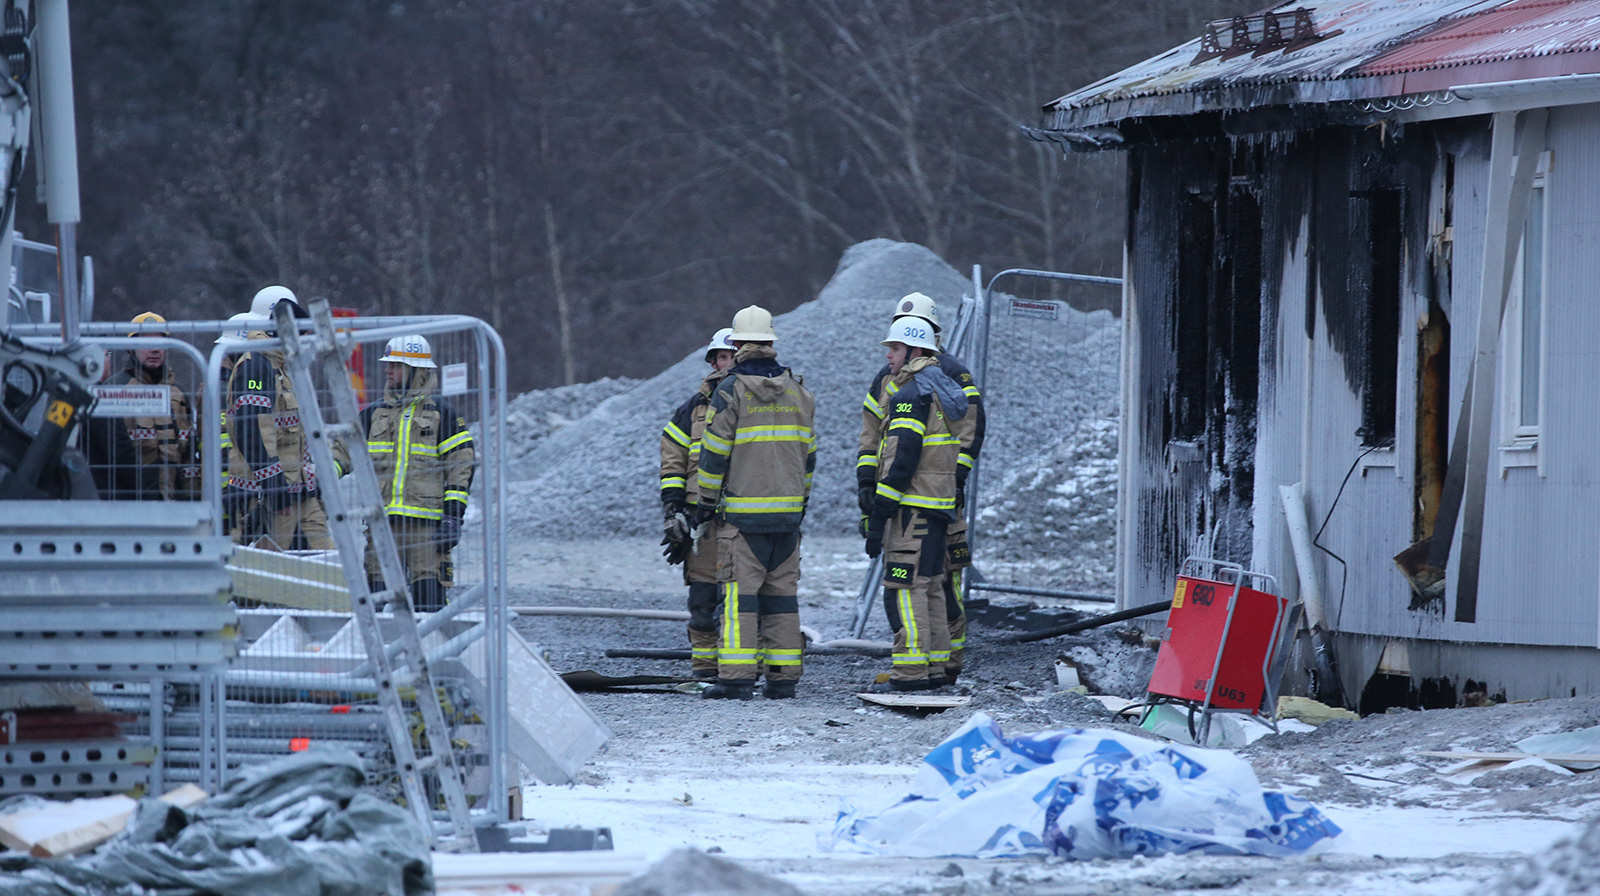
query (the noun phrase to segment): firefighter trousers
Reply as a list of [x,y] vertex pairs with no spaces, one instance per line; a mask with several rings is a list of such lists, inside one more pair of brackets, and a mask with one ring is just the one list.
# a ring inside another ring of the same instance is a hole
[[[405,569],[414,607],[419,610],[433,612],[444,607],[444,591],[453,584],[453,565],[450,559],[450,551],[437,537],[438,522],[395,515],[387,518],[401,562]],[[376,586],[381,578],[381,569],[369,537],[366,555],[366,566],[369,582]]]
[[704,535],[684,563],[684,575],[688,590],[688,634],[691,650],[691,670],[699,677],[713,677],[717,671],[718,637],[716,618],[719,603],[718,592],[717,524],[712,522]]
[[951,654],[944,671],[952,677],[960,672],[964,665],[964,650],[966,638],[967,624],[962,588],[965,571],[971,564],[971,557],[967,534],[967,523],[961,515],[963,509],[957,508],[957,519],[948,524],[946,536],[946,560],[943,586],[951,645]]
[[307,548],[313,550],[334,550],[335,546],[328,529],[327,518],[320,498],[295,496],[286,510],[269,515],[269,534],[273,542],[286,551],[295,549],[297,531],[304,541]]
[[883,554],[885,611],[895,636],[890,679],[901,681],[917,681],[944,676],[951,651],[949,619],[944,588],[946,553],[946,521],[915,509],[902,508],[888,521]]
[[722,524],[717,534],[718,579],[722,614],[718,645],[718,678],[726,680],[754,680],[763,664],[768,682],[797,680],[801,677],[803,642],[798,616],[798,583],[800,576],[800,533],[744,533],[732,525]]

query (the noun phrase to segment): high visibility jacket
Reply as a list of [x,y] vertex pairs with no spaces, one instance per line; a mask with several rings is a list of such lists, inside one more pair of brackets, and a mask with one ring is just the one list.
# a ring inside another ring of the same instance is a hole
[[746,344],[736,356],[736,363],[712,393],[697,478],[702,506],[719,506],[722,520],[746,532],[787,532],[799,529],[809,496],[815,463],[814,397],[788,369],[776,363],[774,350],[767,344]]
[[697,479],[702,438],[710,405],[710,397],[717,385],[726,375],[726,371],[714,371],[704,378],[694,394],[677,408],[663,430],[660,443],[660,494],[663,505],[678,503],[696,506],[699,502]]
[[955,518],[956,473],[962,446],[951,425],[969,412],[965,392],[939,368],[936,357],[913,358],[891,380],[887,393],[885,425],[876,471],[875,513],[892,513],[895,508],[912,507],[949,520]]
[[164,366],[160,372],[149,371],[135,360],[112,381],[116,385],[167,385],[170,395],[170,415],[124,418],[123,425],[142,467],[156,469],[155,480],[160,493],[144,495],[145,499],[194,500],[200,491],[199,470],[195,452],[195,422],[191,407],[184,393],[176,384],[172,369]]
[[[308,450],[302,429],[298,403],[284,364],[282,351],[250,351],[240,357],[228,379],[229,415],[228,438],[232,445],[228,465],[233,469],[236,455],[249,469],[248,477],[232,476],[232,485],[251,490],[260,489],[260,483],[281,471],[291,493],[317,489],[317,472]],[[265,332],[253,331],[250,338],[265,338]]]
[[382,402],[362,411],[363,428],[367,434],[367,444],[381,487],[387,515],[439,521],[446,513],[458,519],[464,517],[474,472],[475,455],[472,437],[464,418],[438,397],[439,376],[435,369],[409,368],[408,384],[402,389],[386,389]]
[[[970,472],[980,455],[986,433],[986,419],[982,395],[969,369],[958,359],[948,353],[940,353],[937,357],[938,368],[960,387],[968,402],[968,412],[957,420],[950,421],[952,430],[960,441],[961,445],[958,461],[961,470]],[[861,433],[858,445],[857,477],[860,484],[872,484],[875,480],[879,462],[878,452],[883,439],[887,400],[899,387],[894,384],[888,365],[884,365],[872,381],[863,404]],[[958,477],[964,480],[966,474],[958,471]]]

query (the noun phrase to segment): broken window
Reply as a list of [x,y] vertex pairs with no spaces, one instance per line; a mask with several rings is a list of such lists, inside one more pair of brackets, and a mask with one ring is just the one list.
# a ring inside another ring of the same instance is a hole
[[1397,189],[1373,189],[1367,193],[1367,227],[1371,256],[1369,287],[1366,294],[1364,347],[1366,366],[1362,396],[1362,422],[1358,431],[1364,447],[1392,444],[1395,435],[1398,382],[1399,328],[1404,242],[1402,214],[1402,193]]

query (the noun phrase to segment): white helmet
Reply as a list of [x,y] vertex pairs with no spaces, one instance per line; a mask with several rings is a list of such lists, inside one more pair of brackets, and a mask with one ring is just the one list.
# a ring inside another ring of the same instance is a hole
[[894,313],[894,317],[907,316],[922,318],[931,324],[936,334],[943,331],[939,322],[937,305],[934,299],[920,292],[913,292],[896,301]]
[[722,328],[716,332],[704,350],[703,355],[704,360],[710,363],[713,359],[714,354],[719,351],[734,351],[736,347],[732,343],[730,336],[734,332],[732,328]]
[[258,291],[252,300],[250,314],[257,316],[265,320],[270,319],[272,310],[278,301],[285,299],[297,302],[297,298],[293,291],[281,285],[271,285]]
[[909,315],[895,318],[891,325],[887,336],[881,344],[888,346],[895,343],[902,343],[908,346],[922,348],[932,352],[938,352],[937,342],[931,323],[923,318]]
[[250,312],[239,312],[229,317],[229,322],[238,324],[237,329],[231,328],[226,330],[215,340],[214,344],[219,344],[228,340],[243,341],[248,339],[248,335],[251,330],[262,329],[266,326],[266,320],[258,317]]
[[436,368],[437,366],[432,359],[431,346],[427,339],[420,335],[406,335],[392,338],[387,344],[385,355],[378,360],[382,362],[399,363],[418,368]]
[[734,316],[729,339],[735,342],[775,342],[776,337],[770,312],[760,306],[752,305],[738,311]]

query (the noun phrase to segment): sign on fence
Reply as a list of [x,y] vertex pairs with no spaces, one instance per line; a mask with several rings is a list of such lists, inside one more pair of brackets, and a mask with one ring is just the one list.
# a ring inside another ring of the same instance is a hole
[[157,385],[96,385],[90,388],[97,399],[92,414],[98,417],[165,416],[172,414],[170,386],[161,384]]
[[1048,320],[1054,320],[1058,319],[1059,304],[1052,301],[1031,301],[1012,298],[1010,302],[1010,315],[1016,317],[1024,317]]

